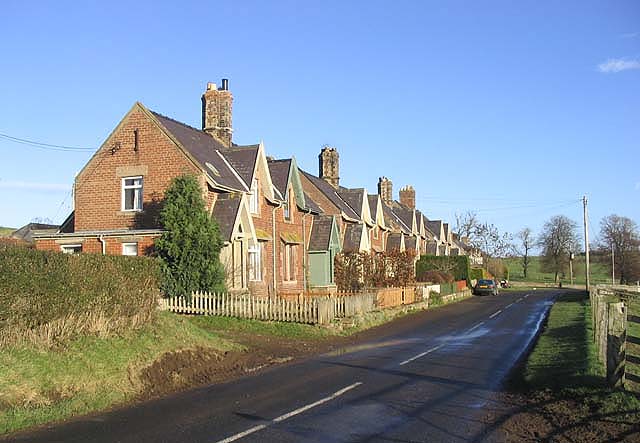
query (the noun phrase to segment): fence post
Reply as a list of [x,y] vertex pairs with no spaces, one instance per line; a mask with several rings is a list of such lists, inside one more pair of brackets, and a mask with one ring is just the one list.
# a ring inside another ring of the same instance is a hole
[[607,346],[606,358],[607,378],[610,385],[614,387],[623,387],[625,382],[626,339],[627,319],[626,305],[622,302],[608,304],[608,311]]

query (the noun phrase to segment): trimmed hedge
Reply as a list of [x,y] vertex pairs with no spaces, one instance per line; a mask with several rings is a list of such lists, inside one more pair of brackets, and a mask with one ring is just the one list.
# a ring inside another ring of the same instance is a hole
[[470,268],[469,280],[478,280],[488,278],[486,272],[483,268]]
[[450,283],[441,283],[440,286],[440,295],[443,296],[449,295],[457,292],[457,284],[454,282]]
[[469,280],[470,270],[469,256],[444,256],[422,255],[416,264],[416,279],[419,281],[427,281],[423,279],[426,272],[435,270],[452,274],[455,280]]
[[[34,331],[53,322],[66,322],[66,329],[81,327],[99,333],[150,321],[155,311],[159,294],[158,283],[158,263],[156,259],[140,257],[106,256],[91,254],[68,255],[57,252],[41,251],[0,244],[0,339],[0,345],[7,342],[8,335],[26,331]],[[84,318],[91,318],[93,323],[99,322],[103,325],[83,325]],[[74,331],[63,331],[68,337]]]

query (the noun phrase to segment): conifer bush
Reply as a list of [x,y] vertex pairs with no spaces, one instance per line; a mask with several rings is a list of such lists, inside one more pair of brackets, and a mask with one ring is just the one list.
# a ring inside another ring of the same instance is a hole
[[217,222],[207,214],[201,188],[196,178],[190,175],[183,175],[174,179],[166,192],[160,215],[160,222],[165,232],[156,242],[156,250],[161,262],[161,288],[165,296],[181,296],[190,297],[191,293],[198,290],[211,291],[224,291],[225,272],[219,257],[223,243]]

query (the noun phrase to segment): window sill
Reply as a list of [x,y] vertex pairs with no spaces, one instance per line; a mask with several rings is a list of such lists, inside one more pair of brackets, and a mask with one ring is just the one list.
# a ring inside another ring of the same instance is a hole
[[118,215],[123,216],[132,216],[143,212],[143,210],[121,210],[117,212]]

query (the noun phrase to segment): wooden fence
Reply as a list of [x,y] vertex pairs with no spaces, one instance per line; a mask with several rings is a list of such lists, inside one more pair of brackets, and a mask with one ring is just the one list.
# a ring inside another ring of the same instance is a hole
[[599,285],[591,288],[590,293],[590,298],[592,310],[593,337],[598,353],[598,358],[606,367],[607,379],[612,386],[622,387],[640,393],[640,294],[629,287],[609,286]]
[[220,293],[194,292],[190,299],[183,297],[177,297],[165,298],[161,300],[161,309],[178,313],[223,316],[261,320],[266,320],[315,324],[328,324],[335,318],[355,315],[371,311],[376,308],[376,294],[361,294],[342,297],[327,297],[288,299],[256,296],[246,294],[240,295]]

